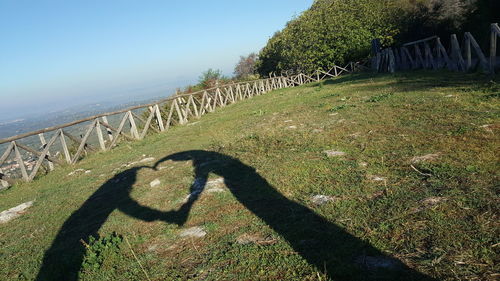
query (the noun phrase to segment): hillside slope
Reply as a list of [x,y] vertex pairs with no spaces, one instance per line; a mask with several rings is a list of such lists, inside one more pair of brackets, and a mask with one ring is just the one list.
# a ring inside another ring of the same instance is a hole
[[[72,280],[78,278],[85,280],[277,280],[343,280],[362,279],[419,280],[494,279],[498,277],[498,200],[500,128],[499,76],[494,82],[473,74],[413,72],[394,75],[358,74],[273,92],[229,106],[188,125],[132,143],[123,143],[114,151],[91,155],[75,166],[63,167],[31,183],[24,183],[0,193],[0,211],[35,199],[34,205],[22,216],[0,226],[0,280]],[[78,168],[91,172],[68,175]],[[88,239],[89,235],[99,235],[101,239]]]

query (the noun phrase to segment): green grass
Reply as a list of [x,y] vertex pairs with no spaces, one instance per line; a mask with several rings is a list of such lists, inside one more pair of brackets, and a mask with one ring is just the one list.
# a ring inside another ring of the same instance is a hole
[[[168,132],[151,136],[141,142],[123,143],[113,151],[91,155],[75,166],[63,167],[30,183],[21,183],[0,194],[0,211],[34,199],[36,204],[20,217],[0,226],[0,280],[33,280],[39,272],[47,251],[46,264],[40,277],[53,280],[70,278],[68,272],[78,272],[78,278],[84,280],[146,280],[145,271],[152,280],[330,280],[366,279],[405,280],[430,277],[442,280],[495,280],[498,276],[499,237],[498,214],[500,125],[499,76],[493,82],[480,75],[440,72],[412,72],[393,75],[358,74],[273,92],[231,105],[205,116],[193,125],[173,128]],[[126,163],[152,156],[158,160],[171,154],[191,150],[202,150],[189,154],[198,160],[198,174],[207,174],[212,179],[222,175],[231,189],[220,193],[204,192],[187,213],[179,211],[194,179],[192,161],[164,161],[158,166],[162,169],[122,167]],[[405,264],[404,271],[387,272],[361,268],[354,261],[362,255],[394,257]],[[200,225],[208,234],[203,238],[183,238],[178,235],[183,229]],[[235,241],[243,233],[269,238],[273,243],[240,244]],[[310,198],[319,194],[335,197],[333,201],[317,207]],[[440,153],[435,160],[411,164],[412,157]],[[444,198],[431,208],[422,208],[422,201],[431,197]],[[344,157],[327,158],[324,150],[336,150],[346,152]],[[91,175],[67,176],[77,168],[90,169]],[[148,184],[158,177],[162,186],[151,188]],[[91,234],[100,236],[89,240]]]

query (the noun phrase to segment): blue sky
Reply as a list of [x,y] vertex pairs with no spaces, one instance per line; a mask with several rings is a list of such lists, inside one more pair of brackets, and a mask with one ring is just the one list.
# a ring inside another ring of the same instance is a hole
[[84,103],[98,102],[106,99],[135,98],[147,97],[161,93],[169,94],[171,89],[195,82],[200,73],[209,68],[221,69],[227,75],[231,74],[239,56],[259,51],[274,32],[280,29],[293,17],[309,7],[314,0],[263,0],[241,1],[217,0],[207,1],[99,0],[0,0],[0,120],[23,111],[49,111]]

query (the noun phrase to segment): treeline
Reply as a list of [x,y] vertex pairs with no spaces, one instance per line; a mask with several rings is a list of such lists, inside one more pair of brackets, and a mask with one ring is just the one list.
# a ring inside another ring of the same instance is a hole
[[326,68],[336,64],[341,65],[351,61],[361,60],[367,58],[370,52],[370,41],[375,38],[380,38],[383,45],[387,46],[435,35],[441,36],[445,42],[450,33],[462,33],[466,31],[472,32],[481,45],[485,46],[489,40],[489,23],[498,22],[500,15],[500,0],[316,0],[311,8],[289,22],[283,30],[276,32],[259,54],[256,70],[260,75],[265,76],[272,72],[278,73],[290,70],[311,72],[319,68]]

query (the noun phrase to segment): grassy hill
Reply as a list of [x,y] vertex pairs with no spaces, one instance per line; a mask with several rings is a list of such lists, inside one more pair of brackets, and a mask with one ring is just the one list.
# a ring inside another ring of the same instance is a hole
[[[290,89],[279,90],[229,106],[186,126],[177,127],[139,142],[123,143],[113,151],[91,155],[75,166],[63,167],[31,183],[22,183],[0,194],[0,211],[28,201],[37,200],[23,216],[0,226],[0,280],[74,280],[211,280],[421,280],[498,279],[498,213],[500,125],[499,76],[493,82],[480,75],[439,72],[413,72],[394,75],[356,74]],[[67,175],[78,168],[92,172]],[[100,239],[88,239],[89,235],[99,235]],[[158,178],[160,185],[150,184]]]

